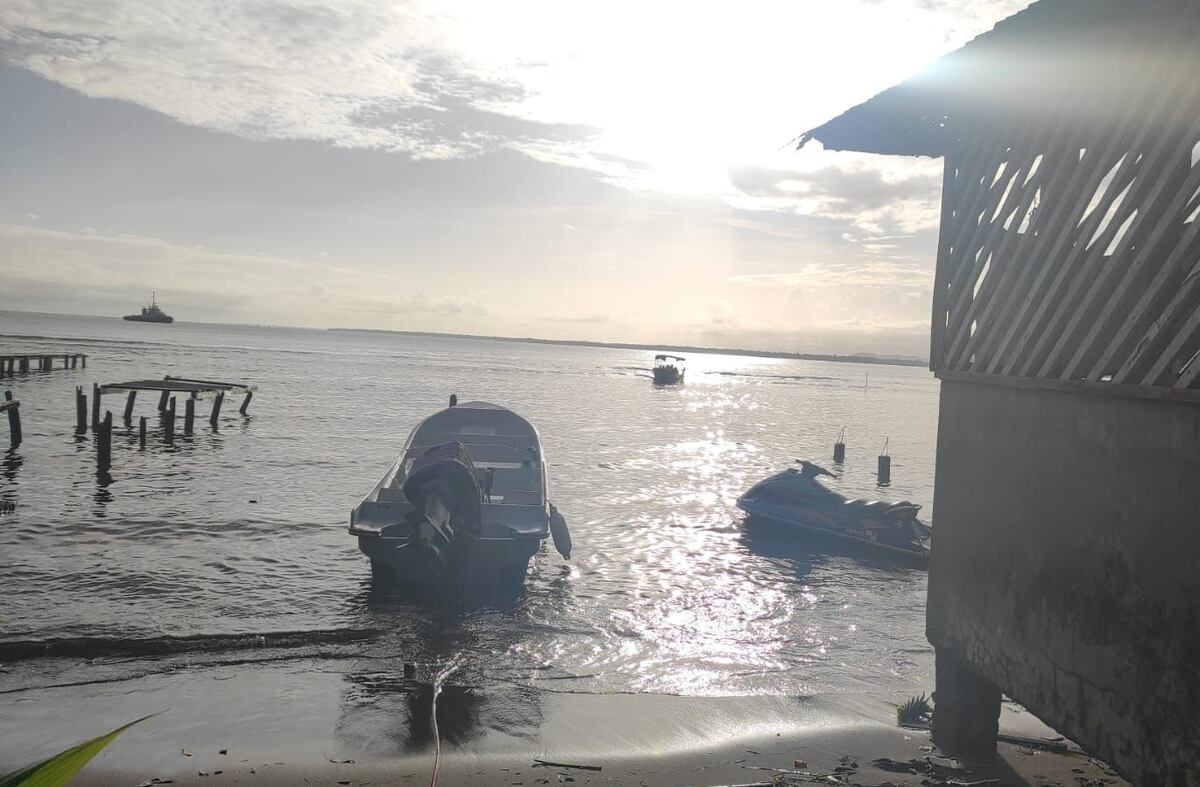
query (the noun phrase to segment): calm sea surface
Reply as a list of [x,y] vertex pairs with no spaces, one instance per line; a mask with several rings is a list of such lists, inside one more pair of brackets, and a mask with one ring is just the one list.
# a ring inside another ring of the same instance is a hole
[[[924,369],[691,354],[686,385],[656,389],[648,378],[649,352],[464,339],[196,324],[142,325],[113,320],[0,312],[0,352],[87,352],[88,368],[0,380],[20,401],[26,441],[0,464],[0,644],[71,637],[81,657],[92,642],[202,635],[259,634],[287,631],[330,637],[346,629],[373,630],[370,646],[425,664],[457,657],[477,682],[519,681],[589,692],[628,691],[708,695],[910,691],[932,684],[932,651],[923,637],[926,573],[871,556],[815,554],[811,545],[744,528],[734,499],[752,483],[803,456],[826,461],[839,430],[847,428],[848,460],[836,488],[850,496],[876,497],[875,456],[887,438],[894,458],[890,498],[908,498],[931,511],[938,384]],[[451,393],[508,405],[538,426],[548,460],[551,498],[571,524],[576,554],[567,562],[547,547],[534,560],[523,595],[448,605],[381,594],[346,528],[350,509],[384,472],[417,420],[444,406]],[[134,414],[150,416],[151,434],[145,451],[119,422],[124,397],[104,398],[116,420],[110,483],[96,478],[92,437],[74,435],[74,386],[168,375],[247,381],[260,387],[245,418],[227,401],[217,432],[207,426],[208,401],[199,405],[196,435],[165,446],[157,434],[156,397],[143,394]]]

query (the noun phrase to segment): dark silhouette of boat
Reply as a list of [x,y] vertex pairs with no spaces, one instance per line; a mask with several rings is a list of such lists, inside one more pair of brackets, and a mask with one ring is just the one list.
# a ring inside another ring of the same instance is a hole
[[655,364],[653,370],[653,379],[656,384],[672,384],[682,382],[686,368],[686,362],[683,357],[664,354],[657,354],[655,358]]
[[173,322],[173,317],[165,313],[157,306],[155,298],[155,293],[152,292],[152,304],[147,307],[142,307],[140,314],[126,315],[123,319],[127,321],[159,323],[164,323],[168,324]]

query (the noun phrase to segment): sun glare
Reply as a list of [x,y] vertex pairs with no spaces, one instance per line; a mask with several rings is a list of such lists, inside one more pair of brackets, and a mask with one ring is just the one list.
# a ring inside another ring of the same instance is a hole
[[851,97],[865,98],[919,68],[949,46],[904,3],[740,3],[736,7],[702,4],[617,2],[592,13],[542,0],[517,5],[464,2],[451,5],[452,30],[459,47],[487,60],[486,67],[522,82],[528,93],[517,109],[530,117],[595,126],[594,148],[603,153],[645,163],[650,169],[637,175],[637,184],[675,193],[717,194],[729,190],[729,168],[774,162],[795,165],[796,156],[787,147],[790,135],[836,111]]

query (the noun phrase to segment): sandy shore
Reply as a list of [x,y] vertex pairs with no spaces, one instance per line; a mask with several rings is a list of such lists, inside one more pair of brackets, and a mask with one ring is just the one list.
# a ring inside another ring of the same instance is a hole
[[[144,714],[166,711],[126,733],[84,771],[78,784],[135,785],[158,779],[190,784],[428,784],[436,753],[429,713],[432,690],[427,680],[407,680],[391,671],[395,663],[366,664],[354,659],[269,654],[197,665],[184,656],[164,661],[38,659],[8,666],[0,678],[0,773]],[[920,761],[932,754],[927,733],[895,726],[893,699],[862,695],[809,697],[689,697],[641,694],[602,695],[572,692],[569,686],[529,685],[507,680],[486,688],[456,685],[452,675],[438,699],[438,733],[441,743],[439,784],[761,784],[784,774],[819,776],[839,771],[846,784],[920,784],[927,775],[890,772],[871,766],[879,758]],[[962,781],[997,778],[1010,784],[1123,784],[1101,766],[1079,753],[1057,753],[1004,743],[1000,757],[985,768],[950,775]],[[1037,738],[1054,734],[1029,715],[1009,708],[1002,724],[1007,733]],[[597,770],[535,766],[535,759],[601,768]]]

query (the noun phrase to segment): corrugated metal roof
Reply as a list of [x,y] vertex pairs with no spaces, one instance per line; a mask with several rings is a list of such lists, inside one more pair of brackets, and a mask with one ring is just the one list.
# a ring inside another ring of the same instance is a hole
[[1046,84],[1101,76],[1105,69],[1097,69],[1106,53],[1092,46],[1095,32],[1149,6],[1178,5],[1179,0],[1038,0],[950,54],[943,56],[925,70],[800,136],[799,147],[816,138],[828,149],[915,156],[942,156],[957,137],[955,119],[978,111],[1006,113],[1031,109]]

